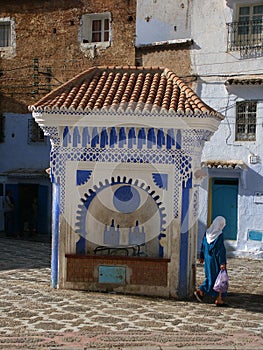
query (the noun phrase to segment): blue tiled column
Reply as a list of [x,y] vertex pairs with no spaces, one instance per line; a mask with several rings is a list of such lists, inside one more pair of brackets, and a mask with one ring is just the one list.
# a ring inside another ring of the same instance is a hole
[[53,194],[52,201],[52,246],[51,267],[51,284],[52,288],[57,288],[58,280],[58,263],[59,241],[59,230],[60,208],[60,185],[56,183],[52,183],[52,196]]
[[191,180],[189,180],[186,185],[182,190],[182,208],[181,221],[180,244],[180,252],[179,267],[178,290],[178,299],[182,299],[186,298],[188,294],[188,289],[187,291],[188,285],[188,257],[189,235],[189,199],[191,184]]

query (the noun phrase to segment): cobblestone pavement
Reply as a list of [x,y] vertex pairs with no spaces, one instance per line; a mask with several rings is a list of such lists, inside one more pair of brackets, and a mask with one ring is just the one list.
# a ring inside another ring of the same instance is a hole
[[[166,299],[103,293],[92,293],[80,291],[50,289],[50,244],[0,238],[0,349],[61,349],[65,350],[94,349],[142,349],[149,350],[166,349],[263,349],[263,271],[262,267],[263,261],[243,259],[228,259],[228,270],[230,277],[230,286],[228,298],[229,308],[218,308],[209,300],[199,303],[194,300],[186,301],[178,301]],[[197,264],[197,282],[201,282],[203,275],[203,267]]]

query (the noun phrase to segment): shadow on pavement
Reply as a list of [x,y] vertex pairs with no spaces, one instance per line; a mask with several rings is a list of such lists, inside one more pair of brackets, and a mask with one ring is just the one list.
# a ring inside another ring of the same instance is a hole
[[263,313],[263,296],[259,294],[238,293],[229,293],[226,301],[229,305],[229,307],[234,308],[243,309],[252,312]]
[[51,259],[51,246],[50,242],[30,241],[26,240],[22,240],[10,238],[0,237],[0,271],[7,270],[22,269],[45,268],[49,268]]
[[[227,307],[221,308],[216,308],[219,310],[224,310],[233,308],[236,309],[242,309],[250,312],[263,313],[263,306],[262,299],[263,301],[263,296],[260,294],[239,293],[229,292],[225,300]],[[204,299],[202,304],[213,305],[216,307],[214,304],[216,299],[211,297],[207,296]],[[198,303],[198,301],[193,297],[194,302]]]

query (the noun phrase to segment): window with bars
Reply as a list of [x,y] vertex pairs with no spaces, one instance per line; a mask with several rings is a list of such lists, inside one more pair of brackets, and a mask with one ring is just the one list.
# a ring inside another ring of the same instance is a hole
[[29,144],[34,143],[41,143],[45,142],[45,138],[44,133],[43,131],[35,121],[32,117],[28,121],[28,142]]
[[228,24],[228,48],[231,52],[231,50],[235,50],[247,48],[262,48],[263,32],[262,34],[263,26],[263,3],[259,3],[252,5],[246,5],[238,6],[236,10],[236,21]]
[[236,141],[255,141],[256,139],[256,125],[257,105],[257,101],[241,101],[243,102],[238,102],[236,105]]
[[96,44],[96,46],[103,47],[103,46],[107,47],[110,43],[111,32],[110,19],[110,15],[109,11],[104,13],[96,14],[86,14],[82,16],[81,27],[81,40],[82,44],[87,44],[93,46]]

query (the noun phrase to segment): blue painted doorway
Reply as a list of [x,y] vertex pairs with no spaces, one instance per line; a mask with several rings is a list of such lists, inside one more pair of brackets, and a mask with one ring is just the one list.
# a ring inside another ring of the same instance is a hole
[[237,214],[238,192],[238,178],[212,178],[212,186],[211,193],[212,191],[211,207],[212,221],[216,216],[220,215],[225,217],[227,225],[224,229],[224,240],[237,240]]
[[30,219],[30,226],[32,225],[33,230],[41,234],[50,234],[51,230],[51,220],[49,210],[50,206],[48,202],[48,186],[41,185],[37,184],[25,183],[21,183],[17,184],[6,184],[5,189],[5,193],[7,190],[11,190],[14,199],[15,205],[15,210],[14,229],[16,234],[23,235],[24,231],[28,230],[28,222]]

